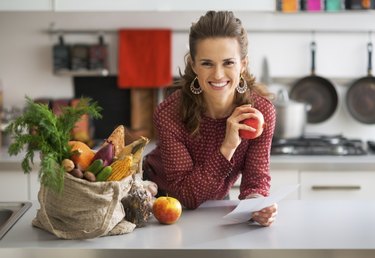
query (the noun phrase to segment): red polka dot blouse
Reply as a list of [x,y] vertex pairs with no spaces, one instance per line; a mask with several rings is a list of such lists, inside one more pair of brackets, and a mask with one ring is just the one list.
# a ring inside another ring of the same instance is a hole
[[182,93],[178,90],[162,102],[154,112],[154,123],[158,136],[158,142],[156,148],[146,156],[145,163],[152,168],[147,174],[148,178],[156,183],[160,189],[165,190],[169,195],[177,198],[185,207],[194,209],[207,200],[223,199],[228,194],[230,189],[241,173],[242,175],[239,199],[243,199],[255,194],[267,196],[269,192],[270,182],[269,168],[270,162],[270,151],[276,117],[274,105],[268,100],[260,96],[253,94],[254,107],[258,109],[263,115],[267,125],[260,137],[252,140],[243,140],[236,150],[230,162],[223,156],[219,150],[225,136],[226,118],[218,119],[213,119],[203,115],[200,126],[199,137],[191,137],[182,122],[179,113],[179,106]]

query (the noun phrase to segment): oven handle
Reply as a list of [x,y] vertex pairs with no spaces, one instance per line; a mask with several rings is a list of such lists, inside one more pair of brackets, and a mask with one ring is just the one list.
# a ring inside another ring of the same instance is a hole
[[359,185],[336,185],[338,186],[332,185],[314,185],[310,188],[315,191],[328,190],[360,190],[361,188],[361,186]]

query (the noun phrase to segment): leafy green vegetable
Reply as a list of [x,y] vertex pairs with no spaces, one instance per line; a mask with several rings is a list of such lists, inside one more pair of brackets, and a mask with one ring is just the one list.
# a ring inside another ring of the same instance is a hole
[[64,176],[65,171],[61,164],[63,159],[71,157],[71,149],[68,143],[71,136],[71,131],[74,127],[76,122],[85,114],[89,114],[93,118],[102,118],[100,113],[102,109],[96,102],[92,102],[90,98],[81,98],[76,107],[62,107],[62,114],[58,116],[53,113],[47,105],[35,102],[26,96],[26,103],[25,112],[8,125],[6,131],[12,135],[13,141],[8,150],[9,155],[17,155],[27,146],[26,154],[22,162],[22,168],[25,173],[29,173],[32,169],[34,162],[34,153],[38,152],[41,160],[39,174],[42,184],[56,191],[61,192],[63,188]]

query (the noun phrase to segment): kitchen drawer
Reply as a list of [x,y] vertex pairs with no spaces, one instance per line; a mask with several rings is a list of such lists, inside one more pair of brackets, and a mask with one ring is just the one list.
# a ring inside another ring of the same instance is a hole
[[[282,187],[286,185],[298,184],[299,182],[298,175],[298,171],[296,170],[272,170],[271,173],[271,184],[270,193],[272,193]],[[240,188],[241,176],[236,182],[232,188],[230,192],[230,199],[233,200],[238,199],[239,193],[240,193],[239,186]],[[297,190],[286,197],[285,199],[299,199],[299,194],[298,190]]]
[[375,200],[375,189],[374,185],[375,179],[375,172],[367,172],[347,171],[343,172],[339,171],[323,171],[319,172],[315,171],[300,171],[300,177],[301,187],[300,192],[302,200],[311,199],[316,200],[348,200],[352,199],[365,200]]

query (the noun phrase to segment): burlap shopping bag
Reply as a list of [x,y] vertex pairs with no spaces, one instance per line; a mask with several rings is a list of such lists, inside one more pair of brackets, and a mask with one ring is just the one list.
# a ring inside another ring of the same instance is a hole
[[66,173],[64,181],[64,188],[61,194],[57,193],[45,186],[41,185],[38,195],[38,199],[40,204],[37,214],[32,223],[35,226],[50,232],[60,238],[67,239],[88,239],[108,235],[123,234],[132,232],[136,225],[128,221],[124,220],[125,214],[121,201],[127,194],[132,186],[133,180],[131,176],[127,177],[120,181],[96,182],[91,182],[71,176],[70,174]]

